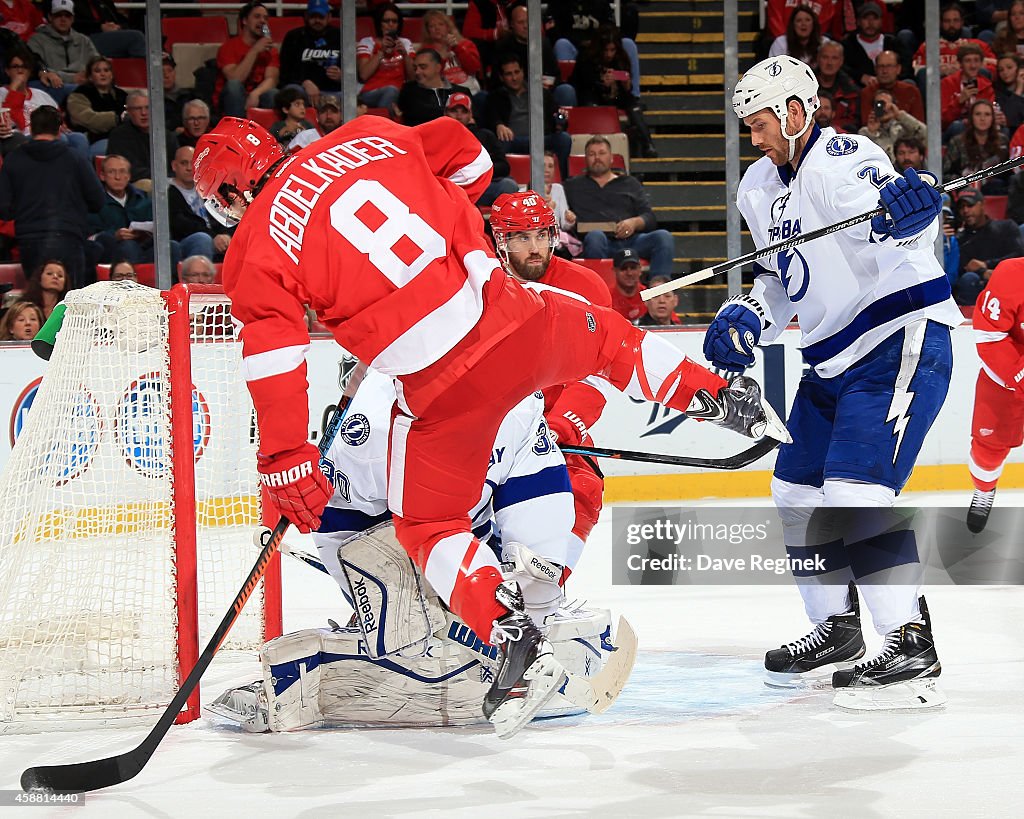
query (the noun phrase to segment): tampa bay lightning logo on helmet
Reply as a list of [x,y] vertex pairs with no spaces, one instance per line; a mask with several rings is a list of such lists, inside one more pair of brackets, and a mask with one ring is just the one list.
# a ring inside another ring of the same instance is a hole
[[361,413],[357,413],[345,419],[340,432],[345,443],[351,446],[358,446],[364,444],[368,439],[370,432],[370,424],[367,417]]
[[782,66],[777,62],[772,62],[767,68],[767,73],[772,77],[777,77],[782,71]]
[[[798,249],[793,248],[778,254],[777,261],[781,282],[789,295],[792,302],[799,302],[806,294],[810,279],[810,273],[807,262]],[[792,292],[790,288],[794,282],[798,283],[796,292]]]
[[857,142],[848,136],[842,135],[838,135],[831,138],[826,146],[826,150],[829,155],[837,157],[853,154],[858,148]]

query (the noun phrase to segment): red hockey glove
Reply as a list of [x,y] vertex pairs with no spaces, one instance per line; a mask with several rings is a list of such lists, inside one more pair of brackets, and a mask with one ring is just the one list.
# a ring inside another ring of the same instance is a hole
[[270,457],[259,455],[257,466],[261,481],[271,501],[282,515],[287,517],[303,534],[318,529],[322,512],[333,493],[333,488],[318,466],[320,456],[317,448],[308,442],[301,447]]
[[568,453],[565,458],[574,497],[575,522],[572,530],[584,543],[597,522],[603,505],[603,478],[586,457]]
[[575,421],[566,417],[552,414],[546,418],[548,428],[555,436],[555,443],[570,446],[589,445],[590,441],[589,433],[581,420],[575,415]]

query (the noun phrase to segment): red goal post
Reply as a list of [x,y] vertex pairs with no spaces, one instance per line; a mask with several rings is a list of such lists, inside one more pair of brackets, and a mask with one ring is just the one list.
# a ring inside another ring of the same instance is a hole
[[[261,520],[261,500],[255,464],[258,436],[227,300],[219,286],[179,285],[164,293],[131,282],[102,282],[68,294],[66,314],[48,368],[0,481],[0,676],[0,731],[52,730],[75,726],[151,723],[166,706],[198,657],[198,652],[231,603],[256,554],[251,535]],[[252,651],[281,632],[280,562],[276,556],[260,589],[241,616],[224,647]],[[187,722],[199,717],[198,691],[176,721]]]

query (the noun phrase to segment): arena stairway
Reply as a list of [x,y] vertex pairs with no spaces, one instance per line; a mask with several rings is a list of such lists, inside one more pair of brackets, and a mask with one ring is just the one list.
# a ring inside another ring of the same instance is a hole
[[[659,156],[655,159],[631,159],[631,171],[642,178],[661,227],[671,230],[675,239],[676,272],[683,274],[726,260],[725,145],[723,107],[724,38],[721,0],[650,0],[641,6],[638,46],[641,57],[642,98]],[[724,275],[712,283],[693,285],[680,291],[679,312],[685,323],[706,323],[728,295]],[[758,0],[739,0],[739,72],[754,64],[754,43],[758,36]],[[757,157],[741,125],[741,169]],[[747,232],[743,232],[743,252],[753,249]]]

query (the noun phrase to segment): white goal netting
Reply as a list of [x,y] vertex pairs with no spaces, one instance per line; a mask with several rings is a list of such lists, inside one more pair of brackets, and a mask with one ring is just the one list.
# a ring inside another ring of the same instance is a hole
[[[65,319],[46,372],[0,482],[0,731],[55,729],[78,723],[111,722],[149,716],[166,706],[179,685],[179,662],[186,672],[231,603],[258,553],[251,541],[260,513],[255,457],[257,443],[251,402],[240,372],[240,345],[234,340],[227,299],[217,293],[190,294],[177,287],[167,299],[158,291],[129,282],[103,282],[68,294]],[[265,637],[263,593],[252,598],[230,635],[226,648],[257,648]],[[188,602],[198,597],[198,618]]]

